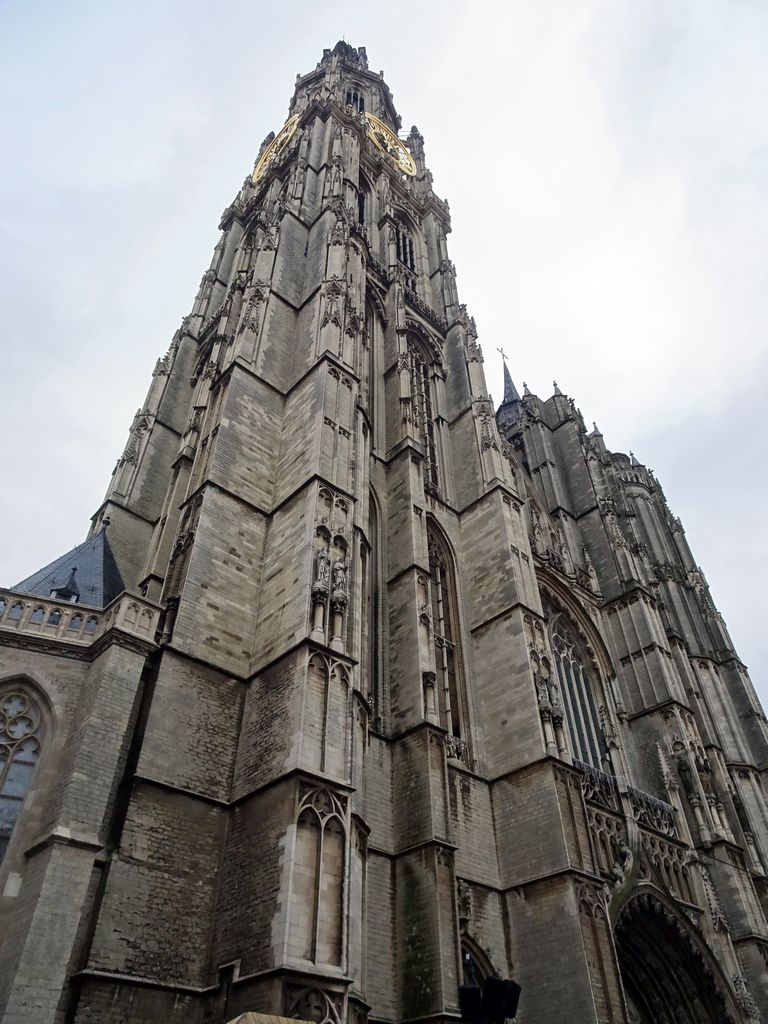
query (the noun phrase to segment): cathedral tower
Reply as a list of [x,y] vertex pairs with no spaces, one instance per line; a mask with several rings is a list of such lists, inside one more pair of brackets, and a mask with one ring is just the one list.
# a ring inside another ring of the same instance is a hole
[[0,595],[0,1013],[8,1024],[224,1024],[251,1010],[329,1024],[458,1020],[460,987],[513,978],[522,986],[519,1022],[741,1024],[768,1018],[768,826],[766,718],[657,480],[635,458],[612,453],[559,388],[545,401],[508,382],[500,409],[491,407],[474,321],[460,301],[446,246],[450,209],[434,192],[419,131],[403,136],[390,91],[360,50],[339,42],[296,86],[285,126],[265,141],[253,171],[221,218],[221,234],[193,305],[156,368],[88,537],[77,549]]

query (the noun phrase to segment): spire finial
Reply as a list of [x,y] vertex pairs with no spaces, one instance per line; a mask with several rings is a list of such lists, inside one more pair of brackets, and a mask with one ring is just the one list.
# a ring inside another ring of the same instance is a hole
[[553,385],[554,393],[555,396],[561,396],[562,394],[556,381],[553,381]]

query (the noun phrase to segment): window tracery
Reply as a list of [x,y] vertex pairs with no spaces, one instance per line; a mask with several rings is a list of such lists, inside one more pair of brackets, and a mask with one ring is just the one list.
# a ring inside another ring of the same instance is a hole
[[343,891],[346,866],[346,812],[344,800],[327,789],[302,787],[297,823],[296,844],[293,872],[295,907],[291,922],[290,951],[293,956],[310,961],[341,966],[343,942]]
[[288,988],[286,1001],[287,1005],[286,1016],[306,1021],[311,1021],[315,1024],[339,1024],[343,1002],[341,993],[326,990],[318,987],[312,988],[301,988],[293,986]]
[[0,697],[0,862],[2,860],[18,817],[39,758],[43,736],[43,721],[40,706],[21,688],[12,688],[4,691]]
[[591,668],[571,625],[562,613],[557,613],[551,621],[550,630],[550,640],[559,681],[572,754],[579,760],[600,770],[608,760],[608,751],[600,720]]
[[440,497],[439,474],[436,439],[435,408],[432,387],[433,364],[427,357],[414,337],[408,337],[408,365],[410,382],[412,414],[414,426],[424,448],[425,462],[424,482],[426,492],[435,496]]
[[352,106],[357,112],[362,113],[365,109],[365,103],[364,94],[355,86],[346,90],[345,101],[346,105]]
[[436,670],[435,687],[439,722],[447,731],[449,735],[466,742],[466,715],[460,645],[456,610],[457,604],[454,569],[450,552],[431,522],[428,526],[428,548],[430,567],[430,606]]
[[395,239],[396,257],[402,271],[405,286],[412,291],[416,292],[416,250],[414,237],[405,221],[399,218],[395,222]]

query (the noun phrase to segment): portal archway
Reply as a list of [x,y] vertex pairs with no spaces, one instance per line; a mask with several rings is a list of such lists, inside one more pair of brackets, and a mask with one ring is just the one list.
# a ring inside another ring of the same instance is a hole
[[645,891],[633,895],[621,909],[615,932],[618,960],[631,1024],[739,1024],[742,1019],[724,975],[703,941],[675,907],[658,894]]

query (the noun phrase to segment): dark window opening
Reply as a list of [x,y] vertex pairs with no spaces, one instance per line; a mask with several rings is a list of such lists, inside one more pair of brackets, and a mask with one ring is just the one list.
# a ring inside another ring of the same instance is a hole
[[355,89],[348,89],[346,93],[346,104],[353,107],[357,111],[361,113],[364,112],[365,107],[364,102],[364,96]]
[[402,222],[398,221],[395,226],[396,258],[404,272],[404,280],[406,287],[416,292],[416,264],[415,245],[413,236]]
[[435,420],[431,384],[432,368],[415,344],[409,343],[409,355],[411,394],[414,424],[424,447],[425,461],[425,488],[436,497],[440,494],[435,429]]
[[431,526],[428,530],[428,543],[431,580],[430,589],[432,625],[435,654],[437,700],[440,714],[440,723],[450,734],[458,739],[466,739],[463,721],[465,711],[458,631],[456,626],[457,604],[454,573],[451,556],[437,532]]
[[591,670],[571,627],[560,613],[555,619],[551,632],[551,639],[555,662],[570,739],[572,752],[577,759],[603,771],[608,761],[608,752],[597,708]]

